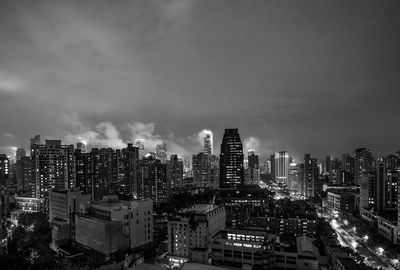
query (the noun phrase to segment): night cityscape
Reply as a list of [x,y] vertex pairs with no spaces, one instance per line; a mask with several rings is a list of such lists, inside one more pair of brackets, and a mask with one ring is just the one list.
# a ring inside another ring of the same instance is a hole
[[371,1],[222,0],[216,1],[194,0],[51,1],[0,0],[0,269],[124,270],[235,270],[347,270],[400,269],[400,1]]

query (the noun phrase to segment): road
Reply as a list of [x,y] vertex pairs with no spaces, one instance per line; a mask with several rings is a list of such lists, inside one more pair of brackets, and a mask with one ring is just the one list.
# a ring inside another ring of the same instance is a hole
[[356,228],[349,225],[344,224],[344,222],[336,217],[332,214],[323,213],[325,214],[321,215],[326,219],[337,234],[337,238],[340,244],[345,247],[349,247],[364,258],[364,263],[368,266],[375,268],[381,268],[391,270],[396,270],[395,266],[392,263],[387,257],[382,254],[379,254],[379,250],[375,250],[371,248],[368,244],[368,240],[357,235],[357,231]]

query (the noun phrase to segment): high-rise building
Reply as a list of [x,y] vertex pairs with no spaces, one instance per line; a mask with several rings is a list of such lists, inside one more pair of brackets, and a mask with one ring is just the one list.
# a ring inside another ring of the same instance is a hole
[[76,149],[82,150],[81,151],[81,153],[86,153],[87,151],[87,147],[85,142],[83,141],[79,142],[76,144]]
[[170,189],[175,189],[182,188],[183,186],[183,161],[181,161],[177,155],[171,155],[169,161],[168,159],[167,168],[167,176],[169,184]]
[[212,154],[213,156],[213,133],[210,131],[209,131],[205,134],[204,139],[204,152],[211,156]]
[[75,170],[74,145],[62,145],[60,140],[46,140],[45,144],[36,144],[37,141],[35,136],[31,145],[31,155],[32,175],[35,186],[34,196],[37,198],[45,198],[45,211],[48,212],[48,201],[49,191],[56,190],[68,189],[75,186]]
[[310,154],[305,154],[304,161],[304,175],[303,179],[304,191],[304,196],[307,198],[316,196],[315,195],[315,190],[319,177],[319,173],[317,159],[315,158],[311,158]]
[[7,186],[9,181],[10,167],[10,162],[6,154],[0,154],[0,187],[4,188],[5,187]]
[[291,162],[290,164],[289,162],[288,174],[288,178],[287,185],[289,189],[299,191],[300,189],[301,182],[302,172],[300,168],[300,164],[299,164],[295,162]]
[[165,142],[160,143],[162,144],[157,144],[156,147],[156,155],[157,159],[158,159],[164,164],[168,163],[167,162],[167,147]]
[[199,154],[195,155],[193,155],[192,160],[192,166],[193,182],[196,187],[210,187],[212,186],[211,179],[211,160],[210,155],[204,152],[200,152]]
[[274,161],[275,169],[275,178],[276,182],[280,183],[287,184],[288,176],[289,159],[289,155],[286,151],[283,151],[275,153]]
[[25,149],[21,148],[19,148],[16,150],[16,154],[15,159],[17,161],[21,159],[21,158],[26,156],[26,152]]
[[142,139],[136,139],[135,142],[135,146],[138,147],[139,155],[139,159],[143,159],[143,158],[145,154],[144,143]]
[[140,162],[140,177],[138,183],[138,199],[152,199],[156,203],[166,201],[168,194],[168,192],[170,189],[167,177],[167,165],[161,163],[161,161],[157,159],[154,153],[148,153]]
[[236,188],[243,185],[244,183],[243,148],[238,130],[239,129],[225,129],[225,131],[221,145],[220,164],[220,188]]
[[129,194],[134,194],[134,197],[137,197],[138,191],[138,185],[137,187],[138,182],[140,169],[139,164],[139,148],[134,146],[130,143],[128,143],[126,148],[122,149],[119,156],[117,154],[117,162],[122,166],[118,166],[119,169],[118,174],[120,177],[122,173],[123,175],[121,181],[118,181],[120,186],[119,191],[120,193]]
[[26,195],[30,197],[33,197],[34,186],[32,181],[31,180],[32,171],[31,170],[31,158],[27,156],[25,150],[21,148],[17,149],[16,157],[15,170],[15,176],[17,185],[17,189]]
[[245,170],[245,184],[250,185],[258,185],[260,181],[260,172],[259,159],[258,155],[255,155],[255,151],[250,149],[249,151],[248,149],[248,166]]
[[341,162],[342,172],[341,179],[340,183],[348,183],[346,184],[354,183],[355,167],[355,160],[351,155],[347,154],[343,154],[342,157],[342,164]]
[[356,184],[360,184],[360,182],[362,174],[364,174],[368,173],[368,171],[372,169],[372,165],[373,161],[372,155],[369,149],[365,148],[359,148],[355,150],[355,182]]

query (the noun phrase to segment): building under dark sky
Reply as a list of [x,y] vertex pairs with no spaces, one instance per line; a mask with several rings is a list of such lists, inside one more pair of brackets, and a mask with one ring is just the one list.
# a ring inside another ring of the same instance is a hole
[[244,159],[243,152],[243,148],[238,129],[225,129],[225,131],[221,145],[220,164],[220,188],[236,188],[244,184],[244,167],[243,163]]

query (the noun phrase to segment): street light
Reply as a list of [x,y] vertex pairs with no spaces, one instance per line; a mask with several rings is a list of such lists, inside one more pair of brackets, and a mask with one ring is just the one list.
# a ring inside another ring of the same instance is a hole
[[356,227],[353,227],[353,231],[355,234],[356,230]]
[[363,238],[364,241],[368,241],[369,238],[368,235],[365,235]]
[[344,220],[344,224],[347,226],[349,224],[347,220]]

